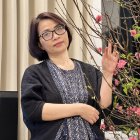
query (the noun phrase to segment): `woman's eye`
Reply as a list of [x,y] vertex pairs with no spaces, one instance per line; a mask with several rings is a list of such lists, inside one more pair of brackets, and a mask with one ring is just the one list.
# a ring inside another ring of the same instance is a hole
[[63,26],[59,26],[58,25],[57,30],[60,30],[64,28]]
[[46,32],[42,35],[46,36],[50,35],[50,32]]
[[58,29],[62,29],[64,27],[61,26],[59,27],[58,28]]

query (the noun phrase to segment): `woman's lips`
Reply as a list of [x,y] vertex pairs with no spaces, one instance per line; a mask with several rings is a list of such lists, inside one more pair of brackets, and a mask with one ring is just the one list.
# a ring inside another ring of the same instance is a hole
[[54,47],[60,47],[62,45],[63,41],[59,42],[58,42],[54,44]]

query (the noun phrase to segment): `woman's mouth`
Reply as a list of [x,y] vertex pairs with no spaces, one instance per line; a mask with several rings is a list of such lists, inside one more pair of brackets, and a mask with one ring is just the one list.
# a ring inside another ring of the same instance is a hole
[[63,41],[59,42],[58,42],[54,44],[54,47],[60,47],[62,45]]

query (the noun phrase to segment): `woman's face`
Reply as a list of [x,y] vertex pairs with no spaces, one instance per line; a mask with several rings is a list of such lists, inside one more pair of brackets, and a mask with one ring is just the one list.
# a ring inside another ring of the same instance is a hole
[[[49,57],[52,56],[58,55],[67,51],[67,49],[69,42],[67,31],[66,32],[64,28],[63,30],[63,26],[62,26],[56,22],[51,19],[45,19],[40,21],[38,27],[38,31],[39,35],[45,34],[43,36],[43,37],[42,37],[40,37],[41,49],[46,51],[48,53]],[[47,40],[44,40],[43,38],[44,37]],[[54,31],[53,33],[49,31]],[[56,33],[55,32],[55,31],[59,33],[58,34]],[[61,33],[61,35],[57,35],[59,34]]]

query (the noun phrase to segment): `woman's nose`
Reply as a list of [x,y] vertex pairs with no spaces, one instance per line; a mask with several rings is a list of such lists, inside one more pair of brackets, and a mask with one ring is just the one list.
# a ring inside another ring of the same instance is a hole
[[59,38],[60,36],[54,32],[53,33],[53,40],[55,40]]

